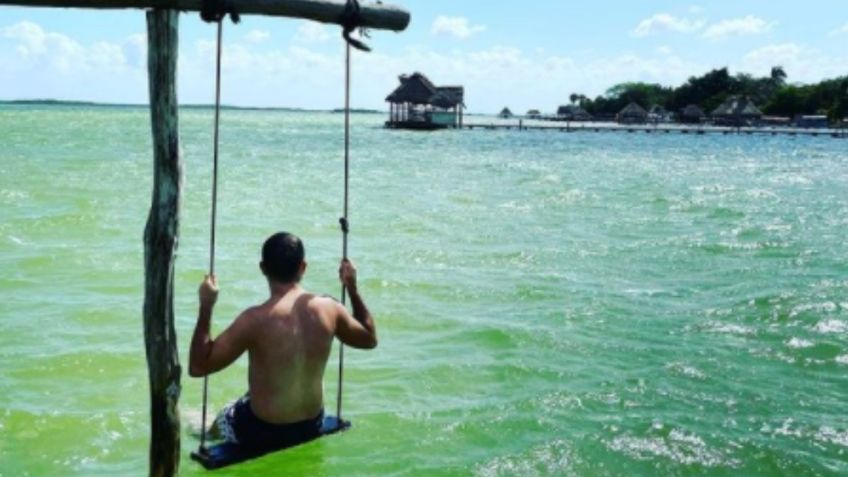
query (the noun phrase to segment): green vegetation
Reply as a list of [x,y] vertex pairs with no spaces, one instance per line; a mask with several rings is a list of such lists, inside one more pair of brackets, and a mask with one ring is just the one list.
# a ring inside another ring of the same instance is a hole
[[787,74],[781,66],[775,66],[768,77],[758,78],[746,73],[731,75],[727,68],[713,70],[699,77],[692,77],[680,87],[669,87],[658,84],[636,82],[619,84],[609,89],[605,94],[594,99],[575,93],[570,96],[572,103],[578,104],[592,114],[615,114],[631,102],[636,102],[646,108],[659,105],[673,112],[678,112],[690,104],[698,105],[709,113],[732,95],[747,95],[768,115],[792,117],[799,114],[814,115],[827,115],[832,122],[837,122],[848,116],[848,76],[825,80],[812,85],[787,84]]

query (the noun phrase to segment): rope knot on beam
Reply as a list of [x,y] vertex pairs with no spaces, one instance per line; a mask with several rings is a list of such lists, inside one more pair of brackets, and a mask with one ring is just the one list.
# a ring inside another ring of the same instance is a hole
[[219,23],[228,15],[229,15],[233,23],[240,23],[240,15],[230,0],[202,0],[200,14],[202,20],[209,23]]
[[363,21],[361,13],[361,9],[358,0],[347,0],[345,9],[340,18],[339,21],[343,28],[342,36],[349,45],[361,51],[370,52],[371,48],[359,40],[350,37],[352,32],[359,28],[362,35],[365,37],[369,36],[366,29],[362,27]]

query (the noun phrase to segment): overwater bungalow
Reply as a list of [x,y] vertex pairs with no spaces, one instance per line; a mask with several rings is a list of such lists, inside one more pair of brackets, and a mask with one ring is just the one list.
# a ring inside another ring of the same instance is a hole
[[423,74],[417,72],[410,75],[403,75],[399,77],[400,85],[385,100],[390,103],[390,115],[385,127],[405,129],[428,130],[462,127],[464,104],[464,88],[460,86],[445,86],[437,87]]
[[528,119],[541,119],[542,116],[540,111],[536,109],[532,109],[527,112],[526,117]]
[[679,118],[681,123],[692,124],[699,124],[703,122],[706,118],[706,114],[698,105],[690,104],[682,110]]
[[763,116],[762,112],[749,97],[736,95],[730,97],[721,105],[713,111],[712,117],[716,125],[738,127],[749,126],[753,125],[761,120]]
[[512,112],[511,112],[509,108],[505,107],[499,114],[498,117],[502,119],[509,119],[513,117],[514,116]]
[[643,107],[632,101],[628,106],[621,110],[617,116],[618,123],[623,124],[643,124],[647,122],[648,112]]
[[563,105],[558,108],[557,113],[557,120],[564,121],[590,121],[593,119],[592,115],[583,108],[577,105]]

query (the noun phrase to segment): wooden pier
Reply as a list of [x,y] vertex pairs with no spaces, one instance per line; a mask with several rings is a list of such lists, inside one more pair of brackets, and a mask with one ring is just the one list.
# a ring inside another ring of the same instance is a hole
[[576,132],[599,132],[633,134],[673,134],[696,135],[718,134],[725,135],[751,135],[829,137],[844,139],[848,138],[848,129],[814,129],[792,128],[746,127],[739,128],[712,126],[695,126],[671,124],[649,125],[622,125],[611,123],[548,123],[540,121],[504,121],[494,122],[472,121],[461,125],[465,129],[533,131]]

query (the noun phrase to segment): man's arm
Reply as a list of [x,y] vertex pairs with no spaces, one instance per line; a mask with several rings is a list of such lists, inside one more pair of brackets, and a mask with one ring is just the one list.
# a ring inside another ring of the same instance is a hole
[[199,289],[200,301],[200,307],[198,319],[192,339],[189,360],[189,375],[193,377],[204,377],[226,368],[247,350],[249,328],[248,323],[249,318],[245,312],[237,318],[232,325],[213,341],[210,335],[211,317],[218,293],[217,283],[214,276],[207,276]]
[[364,349],[374,349],[377,345],[377,333],[374,321],[364,301],[358,291],[356,279],[356,269],[350,261],[343,260],[340,269],[340,278],[346,289],[350,298],[353,309],[353,317],[344,306],[337,304],[336,334],[342,342],[355,348]]

